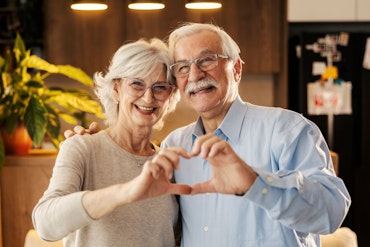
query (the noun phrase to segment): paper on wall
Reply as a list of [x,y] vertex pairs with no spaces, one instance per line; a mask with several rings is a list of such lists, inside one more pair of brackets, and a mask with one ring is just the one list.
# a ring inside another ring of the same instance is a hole
[[325,71],[326,67],[326,63],[324,62],[319,62],[315,61],[314,63],[313,61],[312,68],[312,74],[316,76],[318,75],[322,75]]
[[352,84],[351,82],[342,82],[338,84],[336,83],[331,84],[327,83],[323,84],[318,81],[317,82],[307,83],[307,109],[309,115],[325,115],[332,114],[336,115],[343,114],[352,114],[352,104],[351,100]]

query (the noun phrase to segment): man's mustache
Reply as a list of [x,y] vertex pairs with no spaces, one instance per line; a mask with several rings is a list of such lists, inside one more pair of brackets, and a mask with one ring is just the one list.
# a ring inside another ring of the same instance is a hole
[[200,80],[196,82],[188,82],[185,88],[185,94],[190,94],[194,92],[198,91],[201,89],[203,89],[213,87],[218,88],[218,83],[214,80],[210,78],[207,78]]

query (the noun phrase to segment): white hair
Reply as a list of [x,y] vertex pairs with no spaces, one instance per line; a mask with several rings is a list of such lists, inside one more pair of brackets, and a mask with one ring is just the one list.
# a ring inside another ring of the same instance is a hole
[[199,32],[207,30],[216,33],[220,37],[221,41],[221,46],[222,52],[230,58],[234,63],[239,60],[243,62],[240,56],[240,49],[237,43],[220,27],[213,24],[203,23],[196,23],[188,22],[183,24],[170,33],[168,40],[170,52],[173,54],[177,43],[180,39]]

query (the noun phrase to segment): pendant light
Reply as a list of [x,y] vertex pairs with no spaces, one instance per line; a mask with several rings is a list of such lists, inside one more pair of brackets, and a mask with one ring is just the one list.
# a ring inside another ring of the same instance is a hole
[[186,4],[185,5],[186,8],[191,9],[217,9],[222,7],[221,1],[220,0],[214,1],[216,0],[188,0]]
[[72,4],[71,5],[71,9],[78,10],[92,11],[99,10],[104,10],[108,8],[108,6],[105,1],[106,0],[74,0]]
[[162,1],[144,0],[130,0],[128,6],[129,9],[140,10],[154,10],[166,8],[163,2]]

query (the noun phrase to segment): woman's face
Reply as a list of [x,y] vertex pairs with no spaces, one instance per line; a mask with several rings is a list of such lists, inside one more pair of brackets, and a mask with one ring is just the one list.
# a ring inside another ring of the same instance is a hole
[[[158,72],[146,78],[133,78],[135,77],[126,78],[118,82],[116,86],[119,102],[118,123],[133,128],[141,127],[139,128],[151,128],[162,118],[166,111],[169,101],[169,97],[163,100],[162,90],[172,90],[172,88],[166,88],[167,83],[165,70],[163,69],[163,65],[156,65],[159,67],[154,71]],[[144,88],[144,95],[140,96],[143,92]],[[155,88],[151,87],[155,84]],[[154,90],[156,94],[152,94]]]

